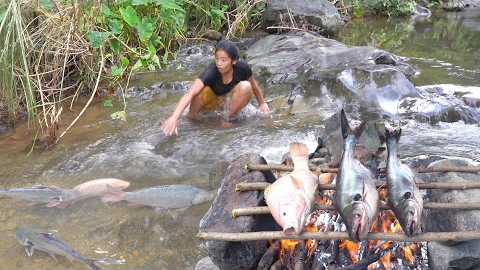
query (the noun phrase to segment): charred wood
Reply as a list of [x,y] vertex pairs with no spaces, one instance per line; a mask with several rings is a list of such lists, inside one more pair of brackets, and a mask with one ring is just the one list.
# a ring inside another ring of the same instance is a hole
[[278,260],[280,248],[280,240],[276,240],[276,241],[272,243],[268,249],[266,251],[260,260],[257,267],[257,270],[262,270],[267,269],[272,265],[275,260]]
[[270,268],[270,270],[281,270],[285,268],[283,263],[280,259],[276,261]]

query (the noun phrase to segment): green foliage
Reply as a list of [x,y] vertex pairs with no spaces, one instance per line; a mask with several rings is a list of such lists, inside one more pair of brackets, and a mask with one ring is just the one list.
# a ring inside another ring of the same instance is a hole
[[350,14],[357,18],[369,16],[383,16],[394,17],[410,15],[414,9],[416,4],[414,0],[355,0],[351,0],[346,2],[350,3],[348,5]]

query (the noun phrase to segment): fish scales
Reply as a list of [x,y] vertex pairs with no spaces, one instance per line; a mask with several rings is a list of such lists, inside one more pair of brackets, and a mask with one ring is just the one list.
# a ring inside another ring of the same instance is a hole
[[373,176],[368,169],[357,160],[354,156],[354,148],[365,127],[365,121],[354,129],[350,128],[344,111],[342,109],[341,114],[341,127],[344,140],[344,148],[342,158],[337,176],[336,193],[334,202],[337,210],[340,214],[349,234],[350,240],[357,242],[363,241],[367,236],[372,224],[378,213],[378,192],[373,181]]
[[125,192],[124,199],[132,203],[139,204],[147,205],[155,207],[168,208],[180,208],[187,207],[192,205],[192,201],[198,191],[198,189],[192,186],[184,185],[168,185],[166,186],[162,186],[145,188],[130,192]]
[[416,175],[411,168],[401,162],[398,156],[398,145],[401,134],[401,129],[397,129],[393,131],[386,129],[385,133],[387,140],[387,149],[388,153],[386,173],[387,188],[388,202],[392,209],[404,232],[408,236],[412,236],[421,233],[421,215],[423,208],[423,196],[422,194],[415,184]]

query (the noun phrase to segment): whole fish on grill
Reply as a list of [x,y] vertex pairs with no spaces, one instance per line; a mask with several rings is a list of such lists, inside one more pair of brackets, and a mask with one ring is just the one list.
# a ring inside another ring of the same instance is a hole
[[67,257],[70,261],[77,260],[81,262],[93,270],[97,270],[102,269],[96,265],[95,262],[100,261],[104,261],[105,259],[98,260],[94,259],[87,258],[80,254],[62,240],[53,235],[52,230],[47,230],[31,227],[24,227],[17,230],[15,235],[17,240],[24,246],[28,256],[32,256],[35,249],[43,251],[48,253],[58,262],[55,255],[59,255]]
[[309,159],[308,150],[305,144],[297,142],[292,142],[289,147],[289,151],[294,165],[294,170],[290,173],[280,178],[264,190],[265,199],[269,209],[276,222],[283,228],[283,232],[287,235],[297,235],[301,233],[314,204],[318,185],[318,176],[311,172],[309,166]]
[[348,120],[343,109],[341,110],[341,128],[344,141],[344,146],[342,160],[337,174],[336,193],[334,202],[337,210],[346,226],[350,239],[354,242],[360,242],[365,239],[378,212],[378,200],[379,196],[375,186],[371,172],[354,157],[354,152],[355,146],[365,127],[365,121],[352,130],[349,125]]
[[402,164],[398,157],[398,145],[401,135],[401,129],[396,129],[392,131],[386,129],[385,131],[388,154],[386,170],[387,192],[388,202],[392,209],[404,232],[408,236],[413,236],[421,233],[421,216],[423,208],[423,198],[422,194],[415,184],[416,175],[409,166]]
[[156,210],[167,210],[172,209],[181,211],[186,209],[193,205],[199,204],[210,200],[214,197],[211,192],[189,185],[167,185],[144,188],[128,192],[122,191],[107,185],[107,187],[109,194],[102,196],[102,201],[107,202],[115,202],[124,200],[129,202],[131,206],[140,206],[142,205],[155,207]]

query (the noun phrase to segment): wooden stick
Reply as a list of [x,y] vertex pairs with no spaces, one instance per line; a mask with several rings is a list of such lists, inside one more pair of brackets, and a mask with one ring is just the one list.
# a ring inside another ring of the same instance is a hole
[[[347,232],[303,232],[299,235],[286,235],[281,231],[264,231],[260,232],[229,233],[217,232],[199,232],[196,236],[204,240],[215,241],[253,241],[275,239],[306,239],[329,240],[338,240],[349,239]],[[480,231],[460,231],[456,232],[427,232],[413,237],[409,237],[403,234],[393,233],[368,233],[366,240],[382,240],[389,241],[412,242],[423,242],[436,241],[440,242],[455,241],[480,240]]]
[[[480,172],[480,166],[440,166],[442,167],[414,168],[412,169],[419,173],[446,172]],[[250,171],[262,171],[266,170],[287,171],[293,171],[293,166],[289,165],[277,164],[247,164],[246,169]],[[333,173],[337,173],[339,168],[323,168],[315,166],[310,166],[310,171],[318,171],[324,173],[330,172]],[[385,169],[383,167],[378,171],[381,173],[385,173]]]
[[[423,206],[424,209],[447,210],[480,210],[480,202],[470,203],[439,203],[425,202]],[[232,210],[232,217],[236,218],[240,216],[252,215],[263,214],[271,214],[267,206],[261,206],[259,207],[251,207],[237,208]],[[336,211],[335,207],[332,205],[319,204],[314,206],[314,210],[325,210]],[[391,210],[389,205],[382,204],[378,206],[380,210]]]
[[[420,189],[443,189],[458,190],[475,189],[480,188],[480,181],[476,182],[456,182],[434,183],[416,183],[416,186]],[[263,190],[271,184],[267,182],[256,182],[254,183],[239,183],[236,187],[236,191],[244,191],[259,190]],[[335,184],[319,184],[318,187],[321,190],[335,190],[336,186]],[[384,183],[375,183],[377,188],[386,188],[388,184]]]

